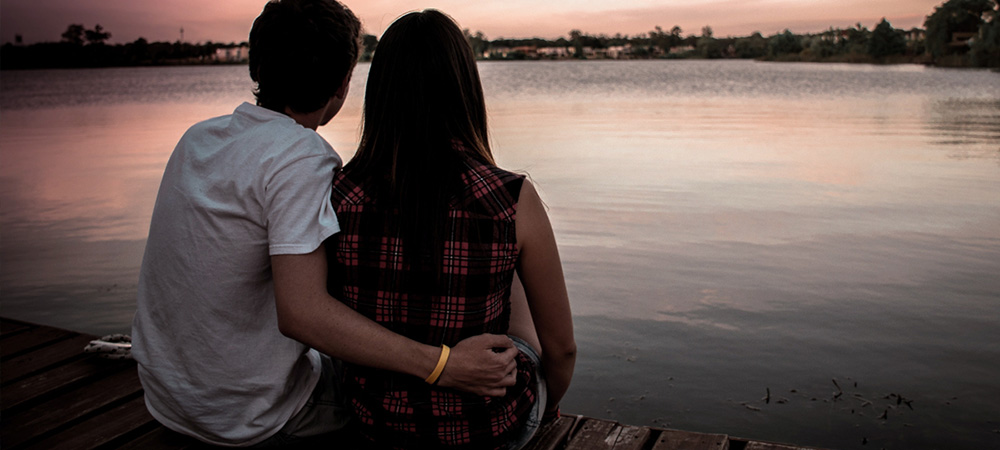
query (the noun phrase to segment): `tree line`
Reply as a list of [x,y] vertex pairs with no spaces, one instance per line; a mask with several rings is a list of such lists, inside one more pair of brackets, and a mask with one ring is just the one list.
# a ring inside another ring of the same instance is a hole
[[[170,42],[150,42],[141,37],[132,42],[124,44],[106,44],[112,35],[99,24],[90,29],[81,24],[70,24],[59,42],[46,42],[29,45],[21,45],[21,36],[15,36],[15,43],[7,43],[0,47],[0,69],[78,68],[210,64],[238,64],[247,62],[248,42],[217,43],[209,41],[204,43]],[[361,59],[369,61],[378,40],[375,36],[365,35],[362,42],[364,49]]]
[[[685,34],[678,25],[668,31],[658,26],[648,32],[633,36],[613,35],[591,35],[575,29],[566,36],[551,40],[537,38],[488,40],[481,32],[472,33],[466,30],[466,36],[478,57],[485,59],[513,59],[620,58],[635,59],[658,58],[742,58],[785,61],[882,63],[918,63],[957,66],[1000,67],[1000,0],[949,0],[936,8],[925,20],[923,29],[902,30],[895,28],[884,18],[871,30],[859,23],[847,29],[833,28],[818,33],[796,34],[788,30],[766,37],[757,32],[745,37],[716,37],[710,26],[702,27],[700,35]],[[563,48],[565,52],[542,51],[542,49]],[[606,50],[618,48],[613,56]]]
[[[636,35],[593,35],[573,29],[566,36],[551,40],[539,38],[490,40],[481,32],[464,32],[477,57],[484,59],[659,58],[742,58],[784,61],[820,61],[876,63],[918,63],[954,66],[1000,67],[1000,0],[947,0],[926,17],[923,29],[903,30],[894,28],[884,17],[872,30],[860,24],[846,29],[832,28],[819,33],[795,34],[788,30],[769,36],[757,32],[745,37],[716,37],[710,26],[702,27],[699,35],[685,34],[678,25],[666,30],[658,26],[649,32]],[[131,43],[110,45],[106,43],[112,34],[98,25],[90,30],[79,24],[71,24],[63,34],[60,42],[20,45],[20,37],[0,47],[0,65],[2,69],[234,63],[245,62],[245,53],[219,53],[220,49],[245,49],[246,43],[218,43],[148,42],[142,37]],[[369,60],[377,47],[377,36],[363,35],[362,61]]]
[[[217,49],[246,47],[248,43],[217,43],[209,42],[198,44],[179,42],[149,42],[141,37],[130,43],[109,45],[105,42],[113,35],[99,24],[90,29],[81,24],[70,24],[62,35],[60,42],[46,42],[29,45],[22,45],[7,43],[0,47],[0,69],[53,68],[75,68],[131,66],[228,63],[245,62],[245,58],[217,58]],[[20,43],[20,36],[15,36],[15,42]]]

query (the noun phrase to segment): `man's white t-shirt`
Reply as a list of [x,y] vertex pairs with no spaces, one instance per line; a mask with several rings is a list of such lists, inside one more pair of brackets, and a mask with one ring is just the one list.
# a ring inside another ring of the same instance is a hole
[[342,165],[340,157],[315,131],[303,127],[288,116],[244,102],[233,114],[204,121],[190,128],[177,145],[167,165],[157,197],[140,275],[137,310],[133,324],[133,350],[150,413],[167,427],[217,445],[251,445],[272,436],[305,404],[320,375],[319,353],[279,333],[270,262],[271,255],[310,253],[340,229],[330,199],[333,172]]

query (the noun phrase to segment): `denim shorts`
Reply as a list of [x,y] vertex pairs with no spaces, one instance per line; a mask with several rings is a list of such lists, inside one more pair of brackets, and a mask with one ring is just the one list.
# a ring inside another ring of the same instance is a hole
[[344,398],[340,384],[340,361],[321,354],[321,375],[317,384],[306,403],[297,413],[290,418],[278,433],[251,448],[259,448],[289,447],[306,438],[327,434],[341,429],[350,421],[351,415],[344,405]]
[[536,401],[529,413],[522,428],[508,443],[507,450],[518,450],[525,446],[533,437],[539,428],[545,410],[547,398],[547,386],[543,377],[541,369],[540,358],[537,352],[523,340],[515,336],[508,335],[520,352],[526,355],[533,363],[535,367],[535,379],[537,383],[536,390]]

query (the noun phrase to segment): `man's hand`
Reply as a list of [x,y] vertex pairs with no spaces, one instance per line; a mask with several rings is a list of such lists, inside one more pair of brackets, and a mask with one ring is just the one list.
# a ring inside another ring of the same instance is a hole
[[438,385],[457,389],[480,395],[499,397],[505,395],[506,387],[515,385],[516,379],[516,364],[515,360],[518,350],[507,336],[485,334],[465,339],[453,347],[445,368],[438,381]]

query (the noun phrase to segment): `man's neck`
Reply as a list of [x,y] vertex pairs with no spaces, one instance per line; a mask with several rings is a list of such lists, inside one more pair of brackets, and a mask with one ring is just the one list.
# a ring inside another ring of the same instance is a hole
[[290,108],[286,107],[284,113],[304,127],[315,131],[322,123],[324,115],[324,109],[322,109],[308,113],[300,113],[292,111]]

